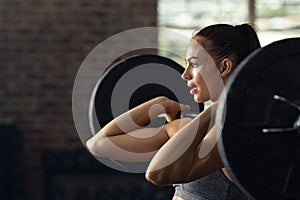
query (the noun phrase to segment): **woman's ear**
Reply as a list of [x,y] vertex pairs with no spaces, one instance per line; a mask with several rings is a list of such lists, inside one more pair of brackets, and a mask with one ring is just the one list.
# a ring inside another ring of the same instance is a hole
[[232,60],[228,58],[224,58],[221,62],[220,67],[220,71],[222,78],[226,78],[230,76],[229,75],[233,72],[233,64]]

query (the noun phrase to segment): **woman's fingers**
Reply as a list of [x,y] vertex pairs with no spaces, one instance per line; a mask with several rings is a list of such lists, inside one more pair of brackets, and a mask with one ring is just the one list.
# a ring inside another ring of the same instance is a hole
[[191,109],[192,108],[188,105],[180,104],[180,110],[183,111],[190,111]]
[[[181,111],[187,111],[191,110],[191,107],[188,105],[181,104],[176,102],[176,105],[174,105],[174,109],[173,112],[169,112],[165,113],[165,117],[168,123],[169,122],[170,122],[176,119],[177,119],[177,114]],[[178,106],[179,104],[179,108]],[[176,108],[177,106],[177,110]]]
[[165,117],[168,123],[172,122],[174,120],[169,114],[165,114]]

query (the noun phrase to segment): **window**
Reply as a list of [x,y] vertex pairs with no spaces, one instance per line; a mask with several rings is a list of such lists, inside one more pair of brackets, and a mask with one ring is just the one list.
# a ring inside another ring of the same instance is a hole
[[[248,22],[249,16],[253,15],[254,24],[257,25],[257,30],[262,46],[264,46],[274,41],[291,37],[300,37],[300,0],[267,0],[263,1],[247,0],[158,0],[158,23],[160,27],[166,27],[179,32],[189,38],[191,37],[193,32],[206,26],[211,24],[220,23],[238,24]],[[184,43],[177,40],[167,34],[159,34],[159,43],[161,48],[165,49],[180,48],[181,54],[183,56],[186,47]],[[252,11],[249,11],[249,7],[250,3],[254,3]],[[167,56],[173,56],[167,53],[166,52]]]

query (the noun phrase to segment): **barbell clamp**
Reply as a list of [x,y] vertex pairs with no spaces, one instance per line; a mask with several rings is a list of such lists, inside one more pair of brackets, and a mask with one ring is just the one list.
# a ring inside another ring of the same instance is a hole
[[[262,132],[265,133],[276,133],[289,132],[293,131],[298,130],[298,133],[300,133],[300,115],[299,115],[292,128],[268,128],[262,129]],[[300,106],[284,97],[277,95],[273,95],[273,99],[284,102],[285,103],[295,108],[300,112]]]

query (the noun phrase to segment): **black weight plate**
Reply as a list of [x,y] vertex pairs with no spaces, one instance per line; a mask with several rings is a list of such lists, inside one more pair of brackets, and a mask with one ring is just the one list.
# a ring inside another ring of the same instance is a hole
[[[95,102],[94,100],[96,116],[101,127],[105,125],[115,117],[148,100],[158,96],[165,96],[175,101],[179,101],[181,103],[190,105],[192,108],[192,112],[199,112],[203,110],[204,105],[195,103],[192,96],[189,93],[185,81],[180,78],[182,71],[183,73],[184,68],[176,62],[168,58],[156,55],[148,55],[138,55],[126,58],[111,66],[103,75],[100,79],[96,87]],[[165,119],[161,118],[157,123],[165,123]]]
[[273,96],[278,95],[288,99],[296,104],[300,105],[300,38],[291,38],[275,42],[255,52],[243,61],[226,86],[227,94],[222,96],[217,113],[217,125],[222,133],[218,145],[221,156],[225,166],[232,175],[234,180],[242,189],[253,197],[259,199],[300,199],[300,135],[298,130],[274,133],[263,133],[262,129],[277,128],[292,128],[300,114],[296,108],[286,103],[274,99]]

